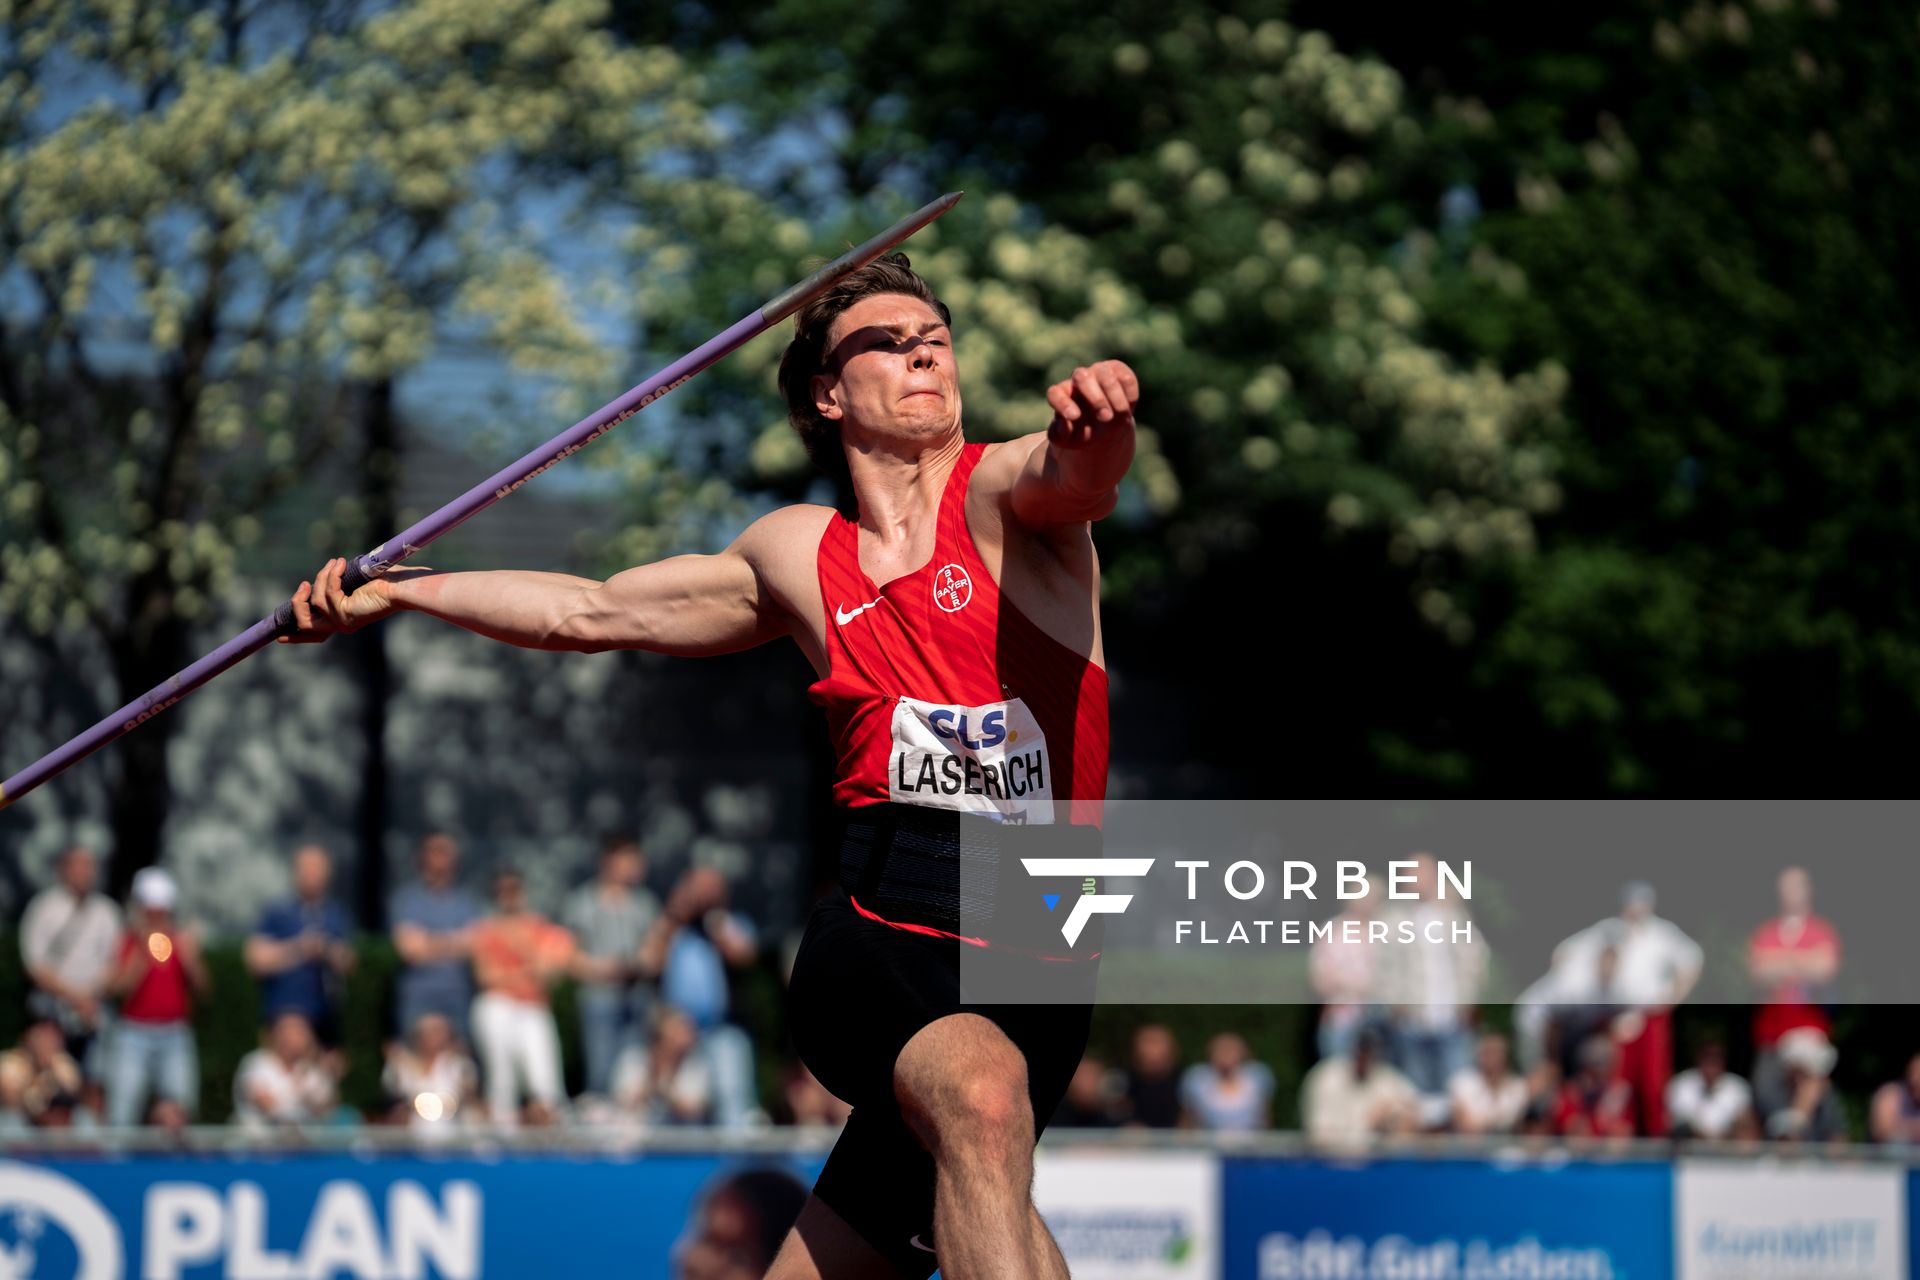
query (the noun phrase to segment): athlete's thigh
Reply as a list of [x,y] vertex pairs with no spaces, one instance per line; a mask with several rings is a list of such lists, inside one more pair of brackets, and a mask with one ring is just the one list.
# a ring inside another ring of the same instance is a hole
[[816,1196],[809,1196],[766,1276],[766,1280],[901,1280],[903,1273],[865,1241],[846,1221]]

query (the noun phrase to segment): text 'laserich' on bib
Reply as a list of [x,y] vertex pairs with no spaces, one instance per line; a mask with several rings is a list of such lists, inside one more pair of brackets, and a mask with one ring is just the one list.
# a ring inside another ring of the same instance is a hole
[[977,706],[954,706],[901,697],[893,710],[889,783],[891,801],[960,811],[1010,823],[1049,824],[1053,822],[1053,771],[1044,736],[1034,715],[1020,698]]

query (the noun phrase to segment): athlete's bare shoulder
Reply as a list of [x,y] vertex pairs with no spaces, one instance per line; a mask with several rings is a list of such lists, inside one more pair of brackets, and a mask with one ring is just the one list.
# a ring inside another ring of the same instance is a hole
[[[755,557],[777,556],[786,551],[801,550],[810,564],[827,524],[836,514],[833,508],[818,504],[797,503],[774,509],[754,520],[735,540],[735,547],[744,554]],[[803,548],[797,548],[792,544],[804,538],[812,541]]]
[[816,636],[824,631],[824,614],[818,587],[817,551],[829,521],[837,515],[831,507],[802,503],[779,508],[756,519],[736,538],[730,550],[742,556],[752,567],[764,590],[800,625],[801,630]]
[[1079,548],[1090,543],[1091,532],[1087,518],[1065,519],[1030,528],[1017,518],[1014,493],[1036,466],[1036,458],[1047,445],[1047,435],[1042,432],[988,444],[969,481],[967,499],[969,520],[977,539],[999,545],[1011,537],[1038,546]]
[[969,490],[1002,499],[1009,495],[1023,470],[1029,465],[1034,453],[1046,443],[1046,433],[1037,432],[1031,434],[988,444],[970,480]]

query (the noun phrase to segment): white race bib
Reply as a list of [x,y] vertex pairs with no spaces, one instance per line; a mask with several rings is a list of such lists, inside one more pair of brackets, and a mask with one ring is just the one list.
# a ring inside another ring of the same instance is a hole
[[900,698],[892,718],[892,747],[889,765],[889,798],[896,802],[961,811],[1012,823],[1049,824],[1053,823],[1053,765],[1036,718],[1021,699],[968,707]]

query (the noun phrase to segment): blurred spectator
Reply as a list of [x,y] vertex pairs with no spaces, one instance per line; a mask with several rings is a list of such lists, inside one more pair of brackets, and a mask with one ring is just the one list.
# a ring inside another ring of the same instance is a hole
[[1080,1060],[1048,1127],[1077,1128],[1112,1128],[1118,1123],[1116,1090],[1112,1073],[1101,1059],[1090,1053]]
[[27,1002],[31,1016],[56,1022],[65,1038],[67,1052],[79,1061],[89,1076],[98,1076],[102,1067],[90,1059],[105,1018],[105,999],[122,930],[121,912],[109,898],[95,891],[97,864],[94,854],[83,846],[67,848],[57,863],[57,882],[33,896],[20,922],[20,944],[24,966],[32,985]]
[[783,1088],[783,1099],[785,1106],[785,1122],[797,1127],[838,1129],[843,1126],[851,1113],[851,1106],[829,1092],[802,1062],[794,1061],[788,1068]]
[[341,981],[356,961],[349,939],[350,927],[344,908],[328,897],[333,873],[331,857],[323,847],[310,843],[296,850],[292,862],[295,895],[291,900],[269,907],[243,949],[246,967],[260,983],[263,1021],[270,1024],[283,1012],[299,1013],[322,1044],[337,1045],[340,1038]]
[[1180,1118],[1179,1049],[1171,1031],[1162,1024],[1150,1023],[1137,1028],[1133,1037],[1125,1090],[1125,1118],[1128,1125],[1164,1129],[1177,1128]]
[[1619,1074],[1618,1049],[1614,1041],[1605,1035],[1590,1036],[1577,1052],[1577,1071],[1562,1084],[1551,1119],[1551,1131],[1559,1136],[1629,1138],[1635,1134],[1635,1091],[1633,1083]]
[[1348,900],[1340,913],[1331,920],[1332,933],[1313,942],[1309,956],[1311,981],[1322,1004],[1317,1031],[1318,1056],[1325,1058],[1349,1055],[1363,1024],[1376,1014],[1371,1002],[1374,992],[1376,948],[1367,940],[1368,923],[1374,917],[1376,888],[1369,878],[1363,896]]
[[318,1045],[312,1026],[304,1014],[289,1008],[278,1013],[269,1024],[265,1045],[247,1054],[239,1064],[233,1089],[236,1122],[245,1128],[262,1129],[279,1126],[311,1126],[333,1122],[337,1104],[337,1075]]
[[1456,941],[1455,925],[1472,923],[1467,903],[1455,892],[1442,896],[1437,860],[1428,853],[1415,854],[1411,888],[1417,899],[1392,901],[1393,881],[1388,881],[1388,898],[1379,913],[1396,932],[1402,924],[1412,924],[1417,940],[1380,948],[1376,992],[1391,1008],[1391,1051],[1394,1062],[1422,1096],[1423,1117],[1430,1128],[1445,1121],[1449,1081],[1473,1063],[1473,1016],[1487,969],[1487,949],[1476,928],[1468,941]]
[[1769,1055],[1782,1035],[1797,1028],[1810,1027],[1830,1035],[1828,1015],[1817,1001],[1818,988],[1832,982],[1839,971],[1841,955],[1840,938],[1829,922],[1814,914],[1811,878],[1804,869],[1790,866],[1778,876],[1779,915],[1757,927],[1749,941],[1747,961],[1750,978],[1761,993],[1754,1024],[1755,1049]]
[[1652,885],[1637,880],[1624,887],[1621,913],[1563,941],[1562,948],[1597,953],[1610,943],[1617,952],[1611,991],[1625,1008],[1613,1021],[1613,1035],[1619,1043],[1619,1071],[1630,1083],[1640,1110],[1641,1132],[1653,1136],[1666,1135],[1665,1090],[1673,1071],[1672,1008],[1684,1000],[1699,979],[1704,958],[1699,946],[1674,924],[1655,915],[1656,896]]
[[1464,1134],[1501,1134],[1517,1132],[1527,1113],[1532,1094],[1527,1081],[1511,1070],[1507,1037],[1489,1032],[1478,1039],[1473,1066],[1456,1074],[1449,1083],[1450,1117],[1452,1130]]
[[469,1013],[473,999],[473,982],[468,965],[471,948],[470,928],[481,916],[477,899],[456,883],[459,847],[450,835],[435,831],[423,837],[418,850],[419,881],[395,894],[389,910],[394,944],[404,966],[396,985],[397,1025],[404,1031],[430,1012],[447,1016],[462,1039],[470,1038]]
[[1513,1004],[1514,1047],[1521,1070],[1530,1073],[1547,1064],[1561,1070],[1564,1041],[1558,1034],[1562,1011],[1595,1000],[1604,974],[1611,974],[1617,954],[1609,943],[1598,950],[1607,953],[1603,960],[1594,952],[1569,945],[1570,940],[1556,947],[1547,972],[1519,993]]
[[539,1123],[551,1122],[564,1104],[561,1051],[550,1001],[550,988],[572,963],[572,936],[528,907],[523,878],[510,869],[495,875],[495,912],[470,928],[470,947],[479,993],[473,1001],[472,1026],[483,1069],[489,1113],[495,1124],[514,1124],[519,1117],[518,1103],[522,1086],[530,1099],[529,1118]]
[[192,1114],[185,1105],[169,1097],[155,1097],[141,1120],[143,1124],[176,1132],[186,1127],[192,1119]]
[[473,1118],[478,1091],[478,1069],[458,1041],[451,1020],[441,1014],[429,1014],[418,1019],[406,1044],[390,1045],[382,1078],[383,1089],[394,1104],[388,1119],[421,1130],[431,1130]]
[[1221,1132],[1254,1132],[1272,1127],[1273,1073],[1264,1063],[1253,1061],[1245,1040],[1237,1034],[1223,1032],[1209,1042],[1208,1061],[1188,1067],[1181,1080],[1182,1117],[1186,1126]]
[[1871,1135],[1876,1142],[1894,1144],[1920,1145],[1920,1054],[1916,1054],[1907,1062],[1903,1078],[1883,1085],[1873,1096],[1870,1113]]
[[67,1128],[86,1116],[83,1101],[84,1082],[78,1062],[67,1052],[61,1025],[50,1019],[43,1019],[28,1026],[19,1047],[0,1054],[0,1116],[11,1114],[33,1127]]
[[1750,1139],[1758,1134],[1754,1119],[1752,1092],[1746,1080],[1726,1070],[1725,1049],[1718,1041],[1706,1040],[1696,1049],[1695,1066],[1674,1076],[1667,1089],[1667,1106],[1673,1137],[1719,1140]]
[[690,1017],[669,1005],[656,1005],[649,1044],[629,1046],[619,1057],[614,1073],[613,1095],[621,1111],[648,1124],[707,1124],[712,1118],[715,1105],[715,1080],[707,1059],[699,1052],[699,1033]]
[[[1609,924],[1596,951],[1577,947],[1567,965],[1568,974],[1560,993],[1560,1001],[1551,1010],[1547,1047],[1562,1075],[1569,1077],[1578,1073],[1580,1051],[1593,1036],[1602,1035],[1617,1039],[1615,1026],[1628,1011],[1622,1002],[1618,980],[1618,931]],[[1591,971],[1582,983],[1576,975],[1583,961],[1590,962]]]
[[1844,1113],[1830,1081],[1838,1054],[1825,1034],[1817,1028],[1803,1027],[1785,1033],[1775,1045],[1775,1054],[1782,1069],[1777,1079],[1754,1091],[1764,1136],[1774,1140],[1816,1142],[1845,1142],[1848,1138]]
[[734,1128],[765,1118],[757,1103],[752,1044],[743,1030],[729,1021],[730,1001],[728,970],[752,964],[757,954],[757,936],[750,922],[727,909],[728,884],[714,868],[692,867],[681,876],[642,948],[641,971],[660,974],[660,998],[692,1020],[713,1076],[715,1125]]
[[191,1024],[192,996],[211,989],[197,931],[176,921],[177,886],[171,875],[159,867],[145,867],[136,874],[131,885],[129,925],[119,944],[109,989],[120,998],[119,1016],[110,1040],[106,1072],[108,1119],[113,1126],[130,1126],[147,1113],[148,1097],[153,1094],[152,1116],[172,1128],[184,1123],[195,1107],[198,1091],[198,1060]]
[[595,879],[575,891],[567,900],[562,919],[579,944],[573,965],[584,1054],[586,1093],[603,1096],[608,1093],[614,1062],[621,1050],[640,1039],[654,995],[650,983],[643,981],[639,966],[641,946],[660,915],[659,899],[644,885],[646,865],[639,844],[626,837],[613,837],[604,844]]
[[1301,1106],[1303,1124],[1309,1138],[1317,1144],[1350,1148],[1365,1147],[1377,1136],[1410,1133],[1418,1127],[1418,1094],[1406,1077],[1382,1059],[1380,1034],[1368,1028],[1355,1039],[1352,1056],[1324,1059],[1309,1070],[1303,1082]]
[[766,1274],[808,1196],[807,1188],[789,1172],[774,1168],[756,1168],[733,1174],[717,1185],[704,1199],[674,1250],[675,1280],[758,1280]]

